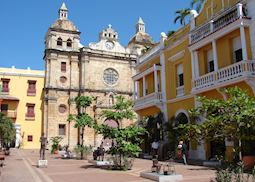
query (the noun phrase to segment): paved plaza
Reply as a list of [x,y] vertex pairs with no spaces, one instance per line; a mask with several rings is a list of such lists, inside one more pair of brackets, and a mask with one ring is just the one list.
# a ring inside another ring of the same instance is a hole
[[[128,171],[116,171],[100,169],[95,167],[86,160],[70,160],[60,159],[58,155],[53,155],[47,154],[47,157],[49,164],[47,168],[37,168],[36,166],[39,155],[38,150],[23,150],[13,149],[10,156],[6,159],[5,163],[5,167],[1,171],[0,182],[71,182],[69,181],[76,182],[150,182],[150,180],[144,179],[140,177],[140,172],[149,170],[152,163],[150,160],[136,159],[132,170]],[[210,182],[214,175],[215,171],[211,169],[205,167],[188,165],[186,166],[182,164],[176,163],[175,167],[177,173],[183,175],[183,182]]]

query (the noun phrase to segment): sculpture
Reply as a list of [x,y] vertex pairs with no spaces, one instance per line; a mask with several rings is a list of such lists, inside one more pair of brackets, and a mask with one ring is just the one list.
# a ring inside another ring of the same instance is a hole
[[41,147],[40,148],[40,160],[45,160],[45,152],[47,143],[47,139],[48,138],[44,137],[44,132],[40,138]]

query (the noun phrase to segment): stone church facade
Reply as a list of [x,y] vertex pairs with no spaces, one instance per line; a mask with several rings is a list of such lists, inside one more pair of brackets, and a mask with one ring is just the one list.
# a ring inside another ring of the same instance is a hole
[[[96,98],[92,105],[87,111],[97,122],[101,123],[114,124],[113,121],[107,121],[99,117],[102,109],[109,108],[114,104],[116,95],[123,95],[125,98],[132,99],[133,91],[133,85],[132,76],[136,74],[134,67],[136,63],[136,59],[146,45],[153,45],[152,39],[145,31],[145,25],[141,18],[138,20],[136,27],[136,33],[130,41],[126,49],[118,42],[118,33],[110,26],[99,33],[99,42],[91,43],[87,46],[82,46],[80,42],[80,33],[73,23],[68,18],[68,10],[63,2],[59,12],[59,17],[47,31],[45,39],[45,56],[44,54],[45,68],[44,101],[43,111],[44,115],[43,127],[45,136],[49,139],[54,136],[63,136],[62,144],[74,147],[80,141],[79,133],[72,122],[67,122],[68,114],[77,114],[76,106],[73,100],[78,95],[92,96]],[[103,138],[95,134],[94,129],[86,128],[84,137],[86,145],[98,146]],[[123,128],[131,123],[131,121],[123,121],[123,123],[119,123]]]

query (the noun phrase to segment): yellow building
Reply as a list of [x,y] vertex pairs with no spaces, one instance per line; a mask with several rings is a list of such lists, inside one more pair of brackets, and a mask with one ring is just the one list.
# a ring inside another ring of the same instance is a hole
[[42,131],[42,106],[44,78],[44,71],[30,70],[30,68],[26,69],[17,69],[14,67],[11,68],[0,68],[0,79],[2,90],[1,88],[0,96],[1,112],[5,113],[9,117],[12,119],[16,129],[16,139],[12,146],[21,147],[27,149],[40,149],[40,138]]
[[[246,0],[241,3],[237,0],[208,0],[204,3],[202,11],[198,14],[195,10],[191,11],[189,24],[181,28],[168,38],[162,32],[160,43],[147,52],[137,60],[136,69],[137,73],[134,77],[136,94],[134,108],[140,117],[153,115],[157,115],[160,112],[164,113],[165,121],[169,121],[173,118],[180,123],[189,123],[188,110],[195,107],[199,104],[196,100],[197,96],[206,96],[210,98],[216,98],[225,99],[226,97],[221,91],[222,88],[237,86],[247,90],[252,95],[254,95],[255,89],[255,62],[253,61],[255,58],[255,0]],[[219,143],[203,141],[201,145],[190,145],[189,150],[190,158],[199,159],[208,159],[213,157],[217,154],[216,149],[222,146],[226,149],[225,155],[231,159],[233,142],[227,142]]]

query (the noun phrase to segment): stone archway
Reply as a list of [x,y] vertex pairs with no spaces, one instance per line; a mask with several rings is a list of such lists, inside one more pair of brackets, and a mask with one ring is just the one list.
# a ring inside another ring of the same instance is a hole
[[[119,123],[116,121],[112,119],[107,119],[104,121],[104,125],[106,125],[113,128],[117,128],[119,127]],[[111,146],[112,148],[112,146],[114,142],[112,139],[106,138],[104,139],[103,140],[103,145],[106,150],[108,150]]]
[[[174,123],[175,127],[176,127],[181,124],[187,124],[189,123],[189,119],[188,114],[185,110],[180,110],[176,112],[175,117]],[[174,144],[176,148],[178,144],[181,139],[180,138],[181,132],[182,132],[181,130],[175,133],[175,139]],[[188,151],[189,149],[190,143],[188,142],[190,141],[184,141],[187,146]]]

